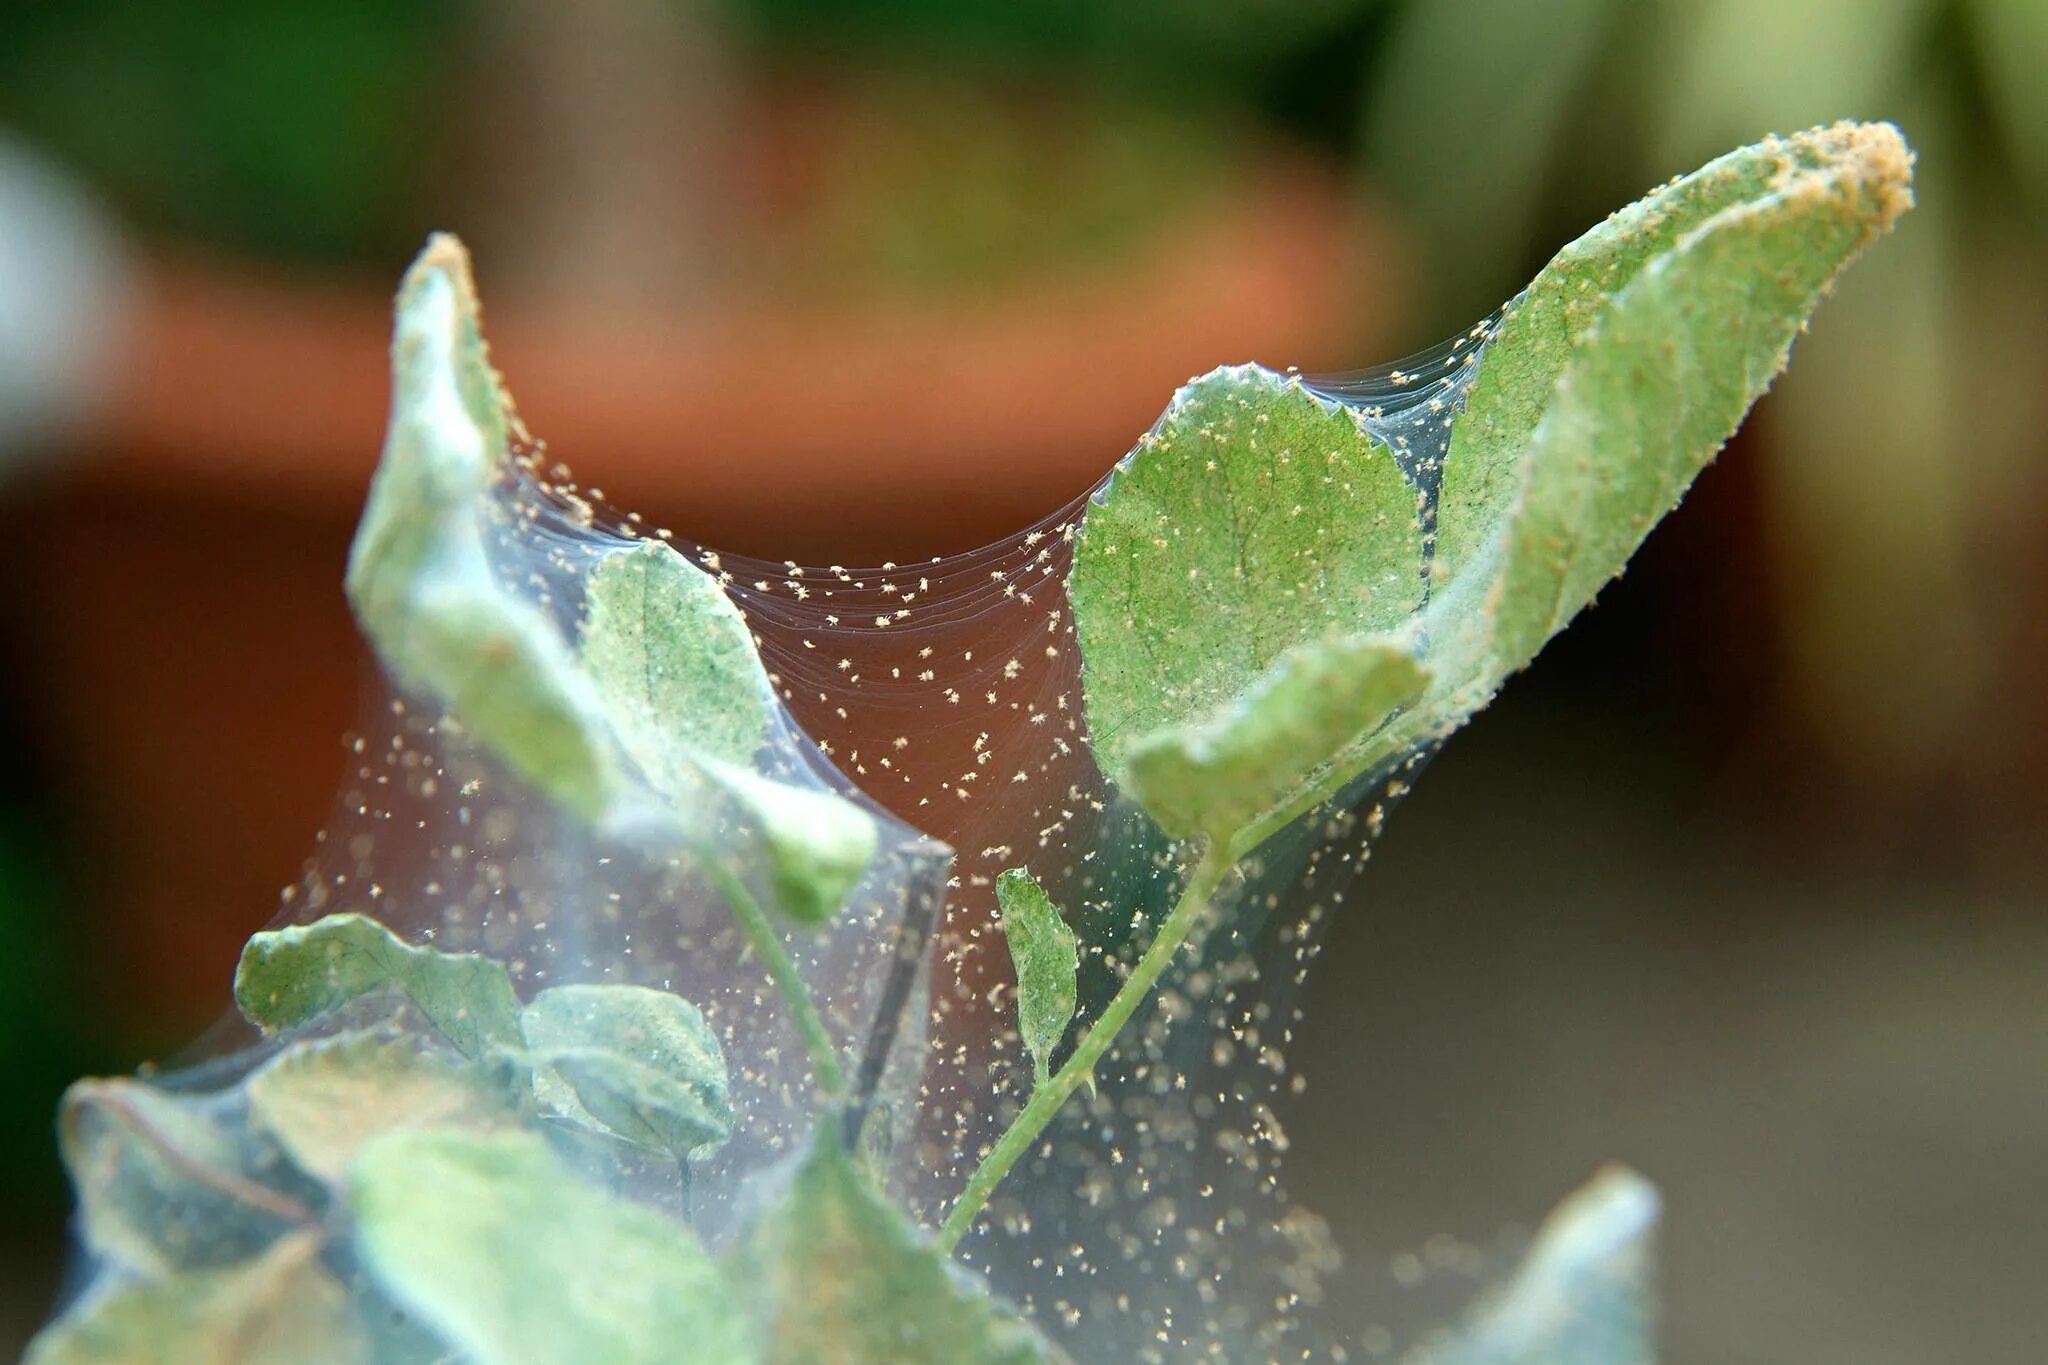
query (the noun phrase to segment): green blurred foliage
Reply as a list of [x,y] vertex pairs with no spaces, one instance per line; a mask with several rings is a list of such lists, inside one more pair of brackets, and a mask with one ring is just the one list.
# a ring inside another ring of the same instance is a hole
[[412,196],[456,9],[450,0],[310,0],[281,6],[261,0],[94,0],[90,3],[0,7],[0,120],[28,133],[93,180],[132,221],[150,230],[258,253],[317,258],[371,251],[407,253],[418,244],[405,212]]

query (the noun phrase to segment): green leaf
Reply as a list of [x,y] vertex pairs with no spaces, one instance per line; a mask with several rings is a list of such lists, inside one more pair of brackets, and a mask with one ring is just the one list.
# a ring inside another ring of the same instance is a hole
[[673,1154],[679,1160],[711,1151],[730,1138],[733,1124],[726,1065],[719,1042],[696,1007],[672,993],[628,985],[573,985],[545,989],[528,1005],[521,1020],[530,1060],[543,1067],[534,1077],[535,1094],[543,1109],[571,1122],[611,1134],[636,1145]]
[[1048,1080],[1050,1057],[1067,1030],[1077,1007],[1078,952],[1076,935],[1027,868],[1013,868],[1000,873],[995,882],[1002,926],[1016,973],[1019,1031],[1033,1062],[1036,1082],[1041,1085]]
[[1446,1365],[1650,1365],[1656,1358],[1651,1277],[1654,1233],[1660,1202],[1654,1187],[1634,1172],[1613,1166],[1571,1196],[1550,1215],[1510,1281],[1477,1309],[1449,1345],[1432,1350],[1428,1358]]
[[784,784],[728,764],[706,763],[705,771],[745,811],[767,850],[774,903],[784,915],[802,925],[820,926],[829,922],[872,862],[878,842],[874,821],[858,805],[834,793]]
[[[1363,433],[1355,462],[1336,448],[1324,462],[1346,470],[1317,505],[1295,494],[1312,441],[1294,437],[1309,402],[1327,431],[1343,417],[1265,371],[1221,371],[1184,390],[1087,515],[1070,578],[1088,717],[1099,763],[1173,833],[1226,837],[1240,855],[1350,779],[1462,724],[1608,581],[1724,442],[1785,362],[1791,343],[1839,270],[1910,205],[1911,154],[1890,125],[1839,125],[1745,148],[1661,189],[1566,248],[1508,308],[1451,430],[1430,563],[1398,500],[1415,496]],[[1342,666],[1387,673],[1335,682]],[[1416,595],[1392,591],[1411,565]],[[1432,591],[1413,617],[1425,569]]]
[[24,1357],[25,1365],[152,1365],[163,1361],[234,1362],[238,1365],[360,1365],[371,1357],[342,1285],[320,1265],[321,1238],[310,1230],[281,1238],[258,1258],[230,1269],[186,1272],[158,1281],[124,1283],[89,1295],[38,1335]]
[[732,1282],[752,1306],[760,1324],[763,1365],[1015,1365],[1061,1359],[1029,1327],[990,1298],[985,1287],[954,1267],[858,1171],[827,1124],[820,1132],[782,1201],[765,1215],[733,1259]]
[[1422,600],[1422,536],[1416,495],[1389,449],[1365,431],[1357,415],[1306,390],[1299,381],[1251,365],[1216,370],[1181,389],[1154,430],[1139,443],[1086,515],[1068,582],[1083,656],[1084,701],[1095,753],[1105,772],[1122,781],[1130,751],[1154,732],[1219,712],[1239,698],[1292,648],[1308,639],[1395,627]]
[[873,858],[878,838],[872,820],[861,808],[832,792],[799,787],[760,776],[749,767],[773,720],[774,695],[743,618],[714,580],[659,541],[609,556],[594,572],[587,587],[581,658],[628,751],[652,785],[684,810],[701,805],[709,782],[735,802],[765,843],[777,909],[801,924],[827,923]]
[[498,587],[484,549],[483,507],[507,445],[509,404],[487,357],[467,255],[453,237],[435,236],[409,271],[400,289],[392,353],[392,409],[384,448],[350,555],[346,586],[360,624],[399,686],[440,700],[466,729],[552,798],[587,819],[606,814],[620,793],[622,780],[610,731],[566,643],[544,611]]
[[743,765],[750,762],[767,734],[775,706],[773,689],[756,653],[744,617],[712,577],[693,566],[664,542],[649,541],[601,559],[587,581],[580,657],[626,749],[655,786],[671,793],[695,793],[698,761],[707,757]]
[[1201,834],[1224,841],[1294,798],[1319,778],[1340,785],[1353,771],[1322,772],[1424,691],[1430,675],[1407,651],[1369,636],[1314,641],[1288,650],[1267,674],[1215,714],[1194,723],[1154,732],[1130,750],[1126,785],[1164,829],[1179,838]]
[[389,1129],[451,1126],[493,1128],[510,1126],[517,1121],[504,1092],[481,1078],[475,1069],[422,1050],[411,1040],[360,1033],[293,1045],[249,1077],[244,1088],[253,1126],[272,1135],[301,1169],[330,1184],[341,1180],[360,1145],[373,1136]]
[[399,1130],[378,1136],[364,1146],[350,1175],[349,1196],[357,1253],[383,1293],[409,1311],[464,1359],[480,1365],[519,1365],[533,1361],[603,1361],[610,1365],[741,1365],[758,1357],[746,1323],[734,1303],[733,1291],[688,1228],[646,1208],[609,1196],[571,1174],[542,1139],[532,1135]]
[[494,1047],[516,1046],[520,1039],[518,1001],[503,964],[475,953],[448,953],[407,944],[375,919],[343,912],[306,925],[256,933],[246,944],[235,976],[234,997],[244,1017],[268,1031],[298,1028],[371,992],[388,989],[403,995],[465,1056],[478,1061]]
[[[1479,523],[1491,527],[1491,539],[1477,557],[1497,575],[1490,602],[1441,632],[1447,643],[1484,625],[1493,633],[1485,673],[1495,681],[1522,665],[1609,581],[1727,439],[1786,363],[1790,347],[1838,271],[1909,206],[1910,153],[1890,125],[1841,125],[1735,153],[1646,201],[1643,210],[1603,225],[1609,248],[1594,262],[1582,252],[1538,277],[1555,313],[1575,314],[1569,358],[1547,391],[1521,449],[1517,498],[1511,509],[1450,496],[1460,472],[1459,432],[1520,408],[1509,385],[1489,387],[1489,371],[1516,372],[1548,347],[1523,350],[1507,331],[1484,356],[1469,405],[1454,429],[1440,524],[1453,542],[1470,543]],[[1625,285],[1617,282],[1612,262],[1647,256]]]
[[215,1119],[204,1101],[171,1094],[136,1080],[82,1080],[68,1089],[58,1113],[61,1154],[78,1196],[80,1229],[87,1246],[110,1262],[150,1277],[229,1264],[252,1256],[290,1229],[313,1223],[318,1215],[296,1196],[276,1187],[281,1163],[248,1148]]

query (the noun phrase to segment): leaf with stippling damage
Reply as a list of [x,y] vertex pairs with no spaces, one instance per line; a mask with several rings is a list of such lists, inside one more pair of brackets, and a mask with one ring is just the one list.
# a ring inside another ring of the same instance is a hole
[[254,934],[246,944],[235,976],[234,997],[245,1018],[269,1031],[300,1027],[373,991],[390,990],[406,998],[466,1057],[479,1060],[495,1048],[519,1043],[518,1002],[504,965],[476,953],[449,953],[408,944],[378,922],[360,914],[341,913],[308,924]]
[[592,574],[586,593],[581,661],[634,762],[657,790],[684,809],[698,807],[713,790],[731,801],[764,842],[777,908],[800,924],[828,922],[874,857],[877,838],[872,819],[860,807],[836,794],[764,778],[747,766],[766,735],[773,716],[774,694],[741,615],[713,579],[660,541],[608,556]]
[[185,1272],[160,1280],[124,1283],[89,1294],[43,1331],[28,1348],[23,1365],[154,1365],[158,1362],[233,1362],[237,1365],[367,1365],[371,1354],[342,1286],[320,1263],[321,1238],[311,1231],[285,1236],[256,1258],[230,1268]]
[[[1087,712],[1099,762],[1174,833],[1225,834],[1240,854],[1352,778],[1457,728],[1613,577],[1768,386],[1835,275],[1910,204],[1911,155],[1890,125],[1842,125],[1748,147],[1660,189],[1565,249],[1507,309],[1483,352],[1444,459],[1430,559],[1400,500],[1416,496],[1364,435],[1349,459],[1338,426],[1347,416],[1263,370],[1220,371],[1186,388],[1087,514],[1070,576]],[[1361,663],[1412,655],[1427,685],[1319,760],[1312,711],[1363,717],[1298,689],[1285,705],[1303,712],[1283,725],[1255,724],[1260,708],[1290,689],[1281,655],[1333,637],[1351,637]],[[1260,775],[1254,786],[1295,791],[1233,832],[1251,799],[1188,797],[1181,779],[1201,776],[1197,739]],[[1303,451],[1326,447],[1327,479],[1305,492]]]
[[537,1066],[533,1087],[544,1112],[683,1159],[715,1149],[731,1136],[733,1121],[725,1059],[717,1039],[695,1006],[668,992],[628,985],[570,985],[543,990],[521,1016],[528,1060]]
[[623,1365],[742,1365],[759,1357],[730,1285],[686,1225],[605,1193],[575,1176],[542,1139],[532,1135],[398,1130],[365,1144],[350,1173],[348,1196],[356,1252],[379,1288],[461,1358],[482,1365],[521,1365],[525,1362],[591,1360]]
[[1122,779],[1132,749],[1157,732],[1216,714],[1262,679],[1286,651],[1310,639],[1391,628],[1405,620],[1422,598],[1422,534],[1416,494],[1393,455],[1349,409],[1309,392],[1300,381],[1250,365],[1217,370],[1185,386],[1087,512],[1068,582],[1083,656],[1084,697],[1094,750],[1106,774]]
[[1076,935],[1027,868],[1013,868],[1000,873],[995,882],[1003,929],[1016,974],[1018,1029],[1033,1062],[1036,1083],[1043,1085],[1048,1080],[1050,1057],[1068,1028],[1077,1007],[1078,948]]

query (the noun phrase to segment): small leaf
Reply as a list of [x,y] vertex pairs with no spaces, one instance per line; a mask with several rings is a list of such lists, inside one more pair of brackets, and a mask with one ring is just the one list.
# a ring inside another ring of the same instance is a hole
[[636,548],[605,556],[587,579],[580,657],[627,751],[656,786],[672,793],[692,793],[697,786],[697,762],[706,757],[742,765],[750,763],[767,734],[775,706],[773,689],[755,651],[746,621],[716,581],[661,541],[646,541]]
[[[1133,794],[1169,833],[1181,838],[1201,834],[1223,842],[1298,795],[1325,768],[1359,747],[1359,741],[1423,692],[1430,675],[1408,652],[1375,638],[1349,637],[1308,643],[1287,651],[1263,678],[1213,716],[1191,724],[1154,732],[1129,751],[1127,782]],[[1340,785],[1352,772],[1324,776],[1327,785]]]
[[400,1130],[378,1136],[364,1146],[350,1175],[349,1196],[357,1253],[383,1293],[413,1314],[455,1353],[477,1365],[520,1365],[535,1361],[602,1361],[612,1365],[739,1365],[759,1358],[730,1286],[688,1228],[646,1208],[607,1195],[572,1175],[541,1138],[529,1135]]
[[68,1089],[58,1113],[61,1155],[78,1195],[80,1229],[88,1247],[111,1262],[146,1275],[160,1276],[187,1269],[213,1267],[247,1259],[292,1228],[314,1222],[317,1215],[297,1197],[275,1187],[282,1170],[270,1169],[211,1116],[203,1101],[168,1093],[136,1080],[81,1080]]
[[709,762],[704,770],[741,806],[762,838],[769,856],[772,889],[777,909],[799,924],[816,927],[828,923],[871,864],[878,844],[874,822],[859,806],[835,793],[783,784],[731,765]]
[[1546,1220],[1510,1282],[1477,1309],[1449,1345],[1432,1350],[1428,1358],[1446,1365],[1650,1365],[1656,1359],[1651,1271],[1654,1233],[1660,1202],[1654,1187],[1634,1172],[1612,1166],[1566,1200]]
[[236,972],[234,992],[238,1008],[252,1022],[269,1031],[300,1027],[369,993],[387,988],[405,996],[466,1058],[481,1059],[494,1047],[519,1043],[519,1004],[503,964],[475,953],[449,953],[405,943],[382,924],[363,915],[342,912],[307,925],[256,933],[246,944]]
[[1062,1358],[1027,1325],[990,1298],[984,1285],[960,1271],[862,1177],[827,1124],[820,1132],[781,1203],[767,1213],[732,1259],[733,1288],[746,1296],[760,1323],[764,1365],[1028,1365]]
[[545,1068],[535,1075],[534,1088],[543,1109],[583,1126],[614,1134],[623,1140],[685,1159],[717,1148],[731,1136],[733,1121],[725,1059],[715,1036],[696,1007],[669,992],[627,985],[570,985],[543,990],[526,1009],[521,1020],[530,1060]]
[[1024,867],[1003,871],[996,879],[996,893],[1004,932],[1016,974],[1018,1023],[1023,1042],[1033,1061],[1036,1084],[1043,1085],[1048,1080],[1050,1059],[1077,1010],[1078,940],[1040,885]]
[[1356,413],[1309,392],[1299,381],[1254,366],[1222,368],[1185,386],[1087,511],[1068,582],[1082,651],[1085,707],[1095,753],[1105,772],[1121,781],[1131,748],[1157,731],[1216,714],[1263,677],[1287,650],[1309,639],[1395,627],[1422,600],[1422,536],[1416,494],[1390,450],[1367,431]]
[[702,804],[707,782],[730,796],[765,842],[777,908],[800,924],[828,922],[874,857],[877,839],[873,821],[860,807],[832,792],[800,787],[759,776],[749,766],[766,735],[774,715],[774,693],[743,618],[714,580],[663,543],[654,540],[605,558],[587,586],[581,659],[627,750],[651,784],[684,811]]
[[320,1235],[309,1231],[282,1237],[258,1258],[229,1269],[186,1272],[161,1281],[124,1283],[91,1294],[37,1335],[24,1358],[25,1365],[151,1365],[166,1361],[234,1363],[238,1365],[366,1365],[371,1355],[342,1287],[320,1264]]
[[273,1135],[299,1168],[326,1182],[339,1182],[363,1141],[390,1128],[450,1127],[508,1127],[516,1120],[503,1092],[484,1083],[474,1069],[421,1050],[412,1040],[357,1034],[293,1045],[249,1077],[245,1085],[252,1125]]

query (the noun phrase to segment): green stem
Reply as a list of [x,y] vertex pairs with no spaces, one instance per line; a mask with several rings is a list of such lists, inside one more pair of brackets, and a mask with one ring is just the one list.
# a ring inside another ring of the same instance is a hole
[[836,1099],[846,1093],[846,1079],[837,1054],[807,986],[760,903],[715,853],[702,861],[767,970],[770,977],[794,1019],[825,1096]]
[[949,1252],[976,1221],[1000,1181],[1035,1142],[1068,1099],[1084,1083],[1208,909],[1212,895],[1234,863],[1223,841],[1211,840],[1173,908],[1121,988],[1060,1070],[1046,1083],[1036,1085],[1029,1101],[975,1170],[935,1236],[940,1252]]

